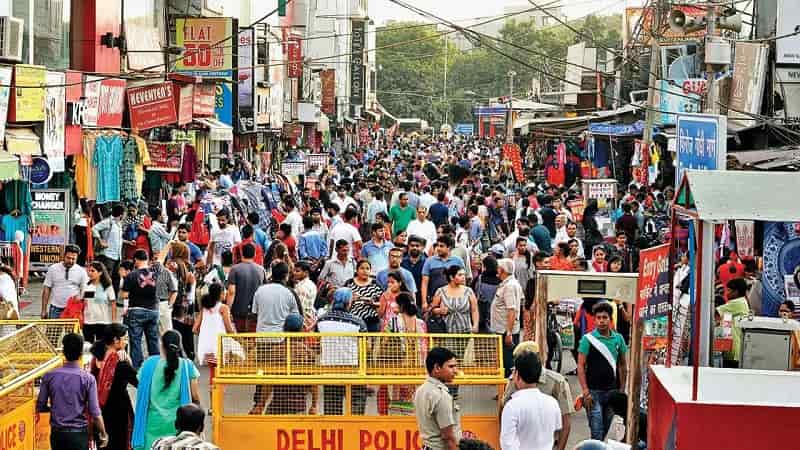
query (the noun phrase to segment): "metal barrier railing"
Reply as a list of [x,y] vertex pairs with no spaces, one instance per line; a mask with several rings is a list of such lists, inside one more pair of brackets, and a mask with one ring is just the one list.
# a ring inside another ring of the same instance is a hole
[[56,350],[60,351],[62,346],[61,342],[64,336],[69,333],[80,333],[81,329],[80,322],[76,319],[26,319],[24,320],[0,320],[0,337],[9,335],[20,329],[32,324],[36,326],[46,337],[52,346]]
[[461,378],[475,382],[482,382],[503,377],[502,354],[502,342],[498,335],[489,335],[371,333],[337,334],[303,333],[274,333],[266,334],[250,333],[224,335],[220,337],[217,356],[219,366],[216,371],[216,378],[254,378],[259,379],[281,377],[294,379],[323,378],[376,380],[405,378],[418,379],[426,376],[425,357],[428,349],[438,346],[450,348],[457,356]]

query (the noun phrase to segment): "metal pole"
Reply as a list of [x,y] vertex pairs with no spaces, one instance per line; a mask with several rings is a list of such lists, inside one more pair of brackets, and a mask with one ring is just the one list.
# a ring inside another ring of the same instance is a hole
[[650,37],[651,41],[650,70],[648,88],[646,119],[645,128],[643,134],[643,149],[648,149],[653,140],[653,131],[656,114],[655,108],[656,86],[658,79],[657,75],[659,71],[660,57],[660,48],[658,40],[660,36],[660,26],[662,15],[662,10],[665,6],[664,0],[657,0],[654,5],[654,19],[651,28],[652,35]]
[[[719,114],[719,106],[717,101],[718,97],[717,93],[718,85],[715,81],[714,71],[711,64],[706,64],[707,89],[706,104],[706,111],[712,114]],[[716,29],[716,7],[712,4],[707,7],[706,14],[706,35],[704,45],[706,44],[708,39],[714,36]]]
[[447,101],[447,87],[448,53],[447,37],[446,34],[443,38],[445,47],[444,58],[444,69],[443,92],[443,97],[445,105],[445,118],[444,123],[447,124],[448,122],[449,104]]
[[514,82],[514,78],[516,74],[513,70],[508,72],[509,82],[509,94],[508,111],[507,122],[506,139],[506,143],[513,143],[513,102]]

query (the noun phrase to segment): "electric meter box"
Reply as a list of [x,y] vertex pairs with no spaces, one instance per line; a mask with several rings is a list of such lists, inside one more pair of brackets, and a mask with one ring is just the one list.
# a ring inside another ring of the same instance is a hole
[[775,370],[791,370],[792,336],[794,331],[800,329],[800,321],[777,318],[765,317],[743,318],[737,325],[742,329],[742,350],[740,367],[744,369]]

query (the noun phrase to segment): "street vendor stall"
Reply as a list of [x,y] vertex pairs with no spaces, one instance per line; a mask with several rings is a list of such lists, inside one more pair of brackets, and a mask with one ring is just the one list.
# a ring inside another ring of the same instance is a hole
[[615,223],[612,216],[617,207],[617,180],[613,179],[584,179],[582,181],[584,206],[588,206],[590,201],[596,201],[598,210],[595,219],[602,236],[606,238],[613,237],[615,229]]

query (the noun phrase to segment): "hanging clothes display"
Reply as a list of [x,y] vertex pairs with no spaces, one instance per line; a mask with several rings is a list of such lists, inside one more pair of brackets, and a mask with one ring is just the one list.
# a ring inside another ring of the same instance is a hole
[[97,176],[97,169],[92,163],[95,150],[96,140],[98,133],[91,131],[84,131],[82,146],[82,153],[76,156],[74,160],[76,184],[76,190],[79,198],[94,200],[96,199]]
[[29,236],[30,222],[30,217],[25,214],[21,214],[17,211],[15,211],[11,214],[7,214],[2,217],[2,221],[3,241],[13,242],[16,241],[16,235],[17,231],[22,232],[23,239],[21,243],[20,243],[23,250],[27,248],[26,244]]
[[124,141],[122,153],[122,158],[119,175],[120,193],[121,200],[125,202],[136,201],[140,196],[141,184],[137,184],[136,179],[136,166],[139,162],[139,151],[137,143],[135,139],[131,137]]
[[138,135],[134,134],[132,136],[136,143],[138,151],[138,160],[135,166],[135,177],[137,189],[141,191],[145,176],[144,167],[151,164],[149,152],[145,139]]
[[547,180],[548,184],[556,186],[563,186],[566,181],[565,169],[566,163],[566,143],[560,142],[556,147],[555,153],[548,171],[547,172]]
[[193,183],[196,179],[198,161],[195,149],[191,144],[185,144],[183,151],[183,162],[181,170],[181,181],[185,183]]
[[20,180],[15,180],[4,184],[2,188],[4,198],[5,211],[10,212],[15,210],[19,210],[21,214],[30,216],[32,209],[31,210],[32,199],[29,182]]
[[108,135],[104,134],[97,137],[96,141],[95,152],[92,160],[93,164],[97,169],[97,195],[96,202],[99,204],[118,201],[120,200],[120,168],[122,161],[123,145],[122,140],[119,135]]

